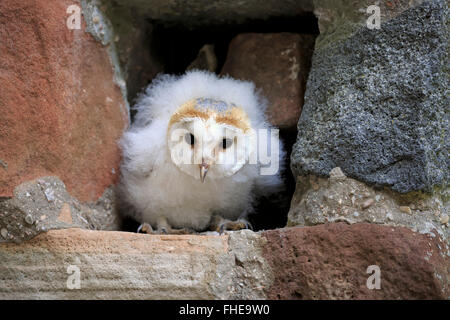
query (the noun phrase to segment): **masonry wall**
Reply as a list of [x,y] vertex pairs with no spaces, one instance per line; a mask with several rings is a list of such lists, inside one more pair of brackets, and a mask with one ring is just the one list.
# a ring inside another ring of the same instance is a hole
[[[49,1],[29,0],[19,3],[5,0],[0,2],[0,299],[129,299],[448,299],[449,144],[448,57],[448,5],[445,0],[381,2],[381,29],[367,28],[367,8],[371,3],[362,0],[350,5],[329,0],[268,2],[263,8],[254,1],[244,1],[238,15],[229,15],[235,8],[232,1],[224,1],[206,10],[204,1],[196,0],[181,8],[176,1],[114,1]],[[241,24],[250,19],[268,20],[275,17],[307,19],[309,13],[317,17],[320,35],[292,32],[243,32],[232,38],[222,68],[212,65],[200,52],[193,64],[241,79],[254,81],[271,103],[267,113],[272,124],[282,129],[288,140],[294,141],[287,172],[296,190],[285,202],[286,210],[274,206],[264,213],[266,220],[284,213],[287,223],[274,230],[228,232],[223,235],[147,235],[124,231],[113,190],[119,174],[120,153],[116,142],[131,121],[129,106],[137,94],[158,72],[164,72],[164,60],[159,56],[157,35],[151,21],[161,21],[169,26],[179,23],[187,28]],[[381,288],[371,288],[371,265],[379,269]],[[68,28],[68,19],[78,8],[81,28]]]

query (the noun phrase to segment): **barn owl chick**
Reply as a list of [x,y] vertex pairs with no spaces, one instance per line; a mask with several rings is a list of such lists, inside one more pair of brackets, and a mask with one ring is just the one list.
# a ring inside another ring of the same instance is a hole
[[[209,227],[214,230],[232,230],[249,227],[247,217],[252,211],[258,196],[268,196],[281,190],[280,162],[284,155],[276,130],[270,127],[264,115],[265,105],[257,94],[252,83],[226,78],[219,78],[215,74],[202,71],[192,71],[180,77],[166,75],[158,76],[137,101],[135,108],[137,112],[134,123],[120,141],[123,157],[119,187],[122,200],[128,205],[126,212],[142,224],[140,229],[148,232],[165,233],[180,233],[188,230],[203,231]],[[264,160],[259,162],[260,154]],[[263,172],[264,168],[272,168]]]

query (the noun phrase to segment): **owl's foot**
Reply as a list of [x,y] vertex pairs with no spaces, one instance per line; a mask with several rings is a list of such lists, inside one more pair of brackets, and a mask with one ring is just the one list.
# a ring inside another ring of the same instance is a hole
[[137,231],[139,233],[141,232],[149,234],[170,234],[177,235],[190,234],[194,233],[194,231],[187,228],[176,229],[172,228],[165,217],[159,217],[156,222],[156,229],[153,229],[151,225],[147,223],[142,223],[139,227]]
[[150,224],[146,223],[144,223],[140,225],[137,230],[137,233],[141,233],[142,230],[142,233],[152,234],[154,232],[153,229]]
[[138,227],[137,232],[137,233],[158,234],[172,234],[176,235],[191,234],[193,233],[193,231],[185,228],[178,229],[174,229],[169,226],[162,226],[158,228],[155,231],[151,226],[151,225],[147,223],[143,223]]
[[251,224],[245,219],[241,218],[235,221],[231,221],[226,219],[220,218],[218,218],[213,222],[211,226],[211,230],[219,232],[221,234],[225,232],[226,231],[234,231],[238,230],[247,229],[253,230],[253,228]]
[[218,232],[221,233],[228,230],[229,231],[235,231],[244,229],[248,229],[253,230],[251,223],[244,219],[238,219],[240,220],[232,221],[224,221],[221,225],[220,223]]

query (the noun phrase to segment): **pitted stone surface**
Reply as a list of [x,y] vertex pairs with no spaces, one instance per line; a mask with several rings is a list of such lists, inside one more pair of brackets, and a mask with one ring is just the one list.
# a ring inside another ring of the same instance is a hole
[[[78,229],[54,230],[41,234],[29,241],[20,244],[0,243],[0,273],[2,280],[0,299],[267,299],[445,299],[448,295],[448,258],[444,252],[446,245],[438,236],[432,237],[414,232],[405,228],[363,224],[334,223],[321,226],[286,228],[257,233],[248,230],[232,232],[224,235],[151,235],[109,231],[94,231]],[[369,265],[379,265],[381,272],[381,290],[370,290],[366,285],[369,275],[366,270]],[[73,270],[79,270],[79,289],[71,289],[76,275]]]
[[[51,230],[23,244],[6,243],[0,244],[0,273],[2,280],[0,291],[0,299],[260,299],[265,298],[264,288],[270,287],[272,279],[269,265],[262,256],[262,250],[265,240],[258,234],[248,231],[234,232],[223,236],[207,235],[150,235],[109,231],[92,231],[79,229]],[[67,285],[70,276],[69,267],[78,269],[80,276],[80,288],[71,290]]]
[[365,0],[350,4],[334,1],[315,1],[315,9],[319,14],[320,35],[317,39],[302,112],[298,125],[298,137],[291,156],[291,167],[295,176],[311,174],[326,177],[332,168],[339,166],[346,175],[376,186],[385,186],[402,193],[421,190],[427,191],[448,186],[450,167],[449,97],[448,92],[449,82],[448,35],[448,6],[445,0],[431,1],[409,2],[412,7],[402,7],[399,13],[383,6],[382,18],[381,29],[370,30],[366,27]]
[[0,242],[21,242],[29,239],[43,232],[54,229],[61,229],[77,227],[96,230],[118,230],[120,222],[117,210],[113,188],[108,188],[96,203],[82,203],[68,193],[63,182],[56,177],[43,177],[22,184],[15,188],[13,197],[0,199],[0,229],[4,230]]
[[313,175],[297,177],[297,184],[288,216],[288,226],[300,225],[309,226],[331,222],[344,221],[351,224],[359,222],[364,222],[395,226],[404,226],[421,233],[433,234],[437,232],[446,238],[449,234],[449,226],[446,216],[450,210],[450,205],[448,198],[450,190],[446,190],[446,194],[429,194],[422,192],[413,192],[406,194],[401,194],[387,188],[381,189],[375,189],[362,182],[346,177],[340,168],[334,168],[330,173],[330,178],[317,177]]
[[[267,291],[268,299],[409,299],[449,299],[448,285],[449,267],[447,251],[449,245],[438,235],[433,236],[420,234],[403,227],[393,227],[364,223],[349,225],[345,223],[333,223],[312,227],[298,227],[273,230],[261,233],[267,240],[263,255],[271,266],[275,277],[273,284]],[[373,271],[367,272],[369,266],[377,266],[379,270],[380,288],[374,288]]]

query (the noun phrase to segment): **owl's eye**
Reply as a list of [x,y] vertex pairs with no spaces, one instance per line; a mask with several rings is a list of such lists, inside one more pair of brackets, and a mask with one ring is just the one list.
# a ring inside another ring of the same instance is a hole
[[222,148],[225,149],[229,148],[233,143],[233,140],[231,139],[224,138],[222,141]]
[[194,135],[190,133],[186,133],[185,138],[186,143],[191,144],[189,145],[193,146],[195,142]]

